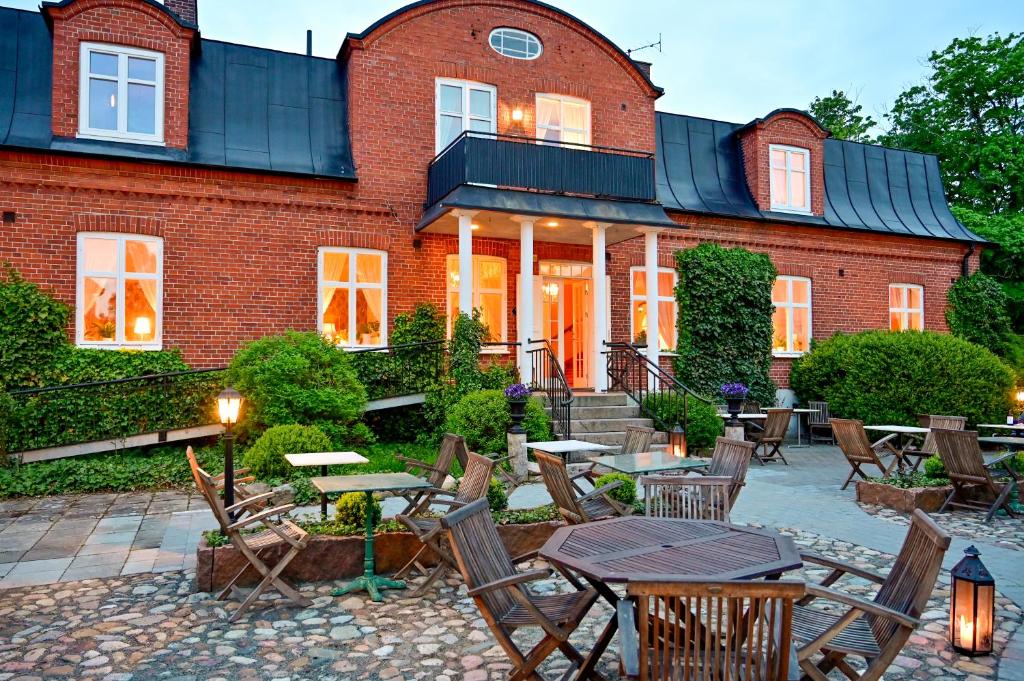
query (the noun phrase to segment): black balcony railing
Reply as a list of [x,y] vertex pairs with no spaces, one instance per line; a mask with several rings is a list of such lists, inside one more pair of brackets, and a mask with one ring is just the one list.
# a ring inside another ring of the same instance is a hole
[[653,154],[613,148],[586,145],[541,143],[534,138],[467,131],[462,134],[432,160],[429,168],[427,207],[432,206],[460,185],[475,184],[562,194],[647,202],[655,200],[654,162]]

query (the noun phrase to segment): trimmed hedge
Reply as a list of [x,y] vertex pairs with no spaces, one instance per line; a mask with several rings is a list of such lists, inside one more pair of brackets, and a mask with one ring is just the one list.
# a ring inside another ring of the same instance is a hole
[[791,386],[801,400],[826,400],[833,416],[860,419],[866,423],[916,425],[918,414],[949,414],[965,416],[970,424],[1001,421],[1009,410],[1014,373],[989,350],[950,335],[931,332],[904,332],[870,331],[851,335],[838,334],[830,339],[812,344],[812,350],[794,362],[791,372]]
[[[690,396],[687,401],[687,423],[685,427],[688,450],[706,449],[713,448],[716,438],[724,434],[724,420],[718,415],[716,406],[712,403],[707,403]],[[683,400],[668,394],[663,395],[651,394],[644,401],[643,407],[649,413],[654,413],[660,421],[670,427],[683,422]]]
[[[511,423],[511,413],[508,401],[501,390],[480,390],[466,394],[449,411],[446,423],[446,431],[464,436],[468,449],[482,453],[502,453],[507,451],[507,431]],[[542,441],[551,439],[548,417],[539,400],[531,399],[526,402],[525,418],[522,424],[527,433],[528,441]]]

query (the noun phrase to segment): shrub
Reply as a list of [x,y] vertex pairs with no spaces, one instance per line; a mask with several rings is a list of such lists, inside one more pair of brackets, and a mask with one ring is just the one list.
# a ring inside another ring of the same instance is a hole
[[[445,335],[445,320],[433,304],[418,304],[412,314],[401,314],[396,317],[389,341],[394,346],[412,345],[414,347],[396,347],[389,353],[373,352],[349,352],[350,361],[360,381],[366,388],[370,399],[426,391],[436,380],[437,369],[440,365]],[[415,345],[421,343],[433,343],[429,345]]]
[[624,473],[614,472],[600,476],[596,479],[594,484],[596,489],[617,481],[622,481],[622,485],[608,492],[609,496],[619,502],[628,506],[632,506],[636,500],[637,494],[636,483],[632,477]]
[[999,355],[1005,354],[1011,333],[1010,317],[1007,312],[1007,297],[1002,288],[996,280],[980,271],[969,276],[959,278],[949,289],[946,319],[952,334],[959,337],[982,346]]
[[[450,409],[446,422],[446,430],[463,436],[470,450],[486,453],[507,451],[507,431],[511,423],[511,415],[508,401],[501,390],[480,390],[466,394]],[[551,438],[548,417],[539,401],[531,399],[526,402],[525,418],[523,424],[529,441],[547,440]]]
[[331,441],[317,426],[305,426],[292,424],[272,427],[266,431],[244,452],[243,463],[257,479],[280,478],[290,477],[294,472],[294,468],[285,458],[285,454],[330,451]]
[[1013,377],[1012,371],[988,350],[950,335],[930,332],[900,332],[870,331],[851,335],[838,334],[813,346],[811,351],[795,361],[791,371],[791,385],[801,400],[826,400],[834,416],[860,419],[869,424],[886,423],[915,425],[917,414],[954,414],[966,417],[971,425],[1004,418],[1008,410]]
[[507,387],[514,384],[520,383],[520,375],[517,367],[513,365],[496,364],[492,364],[482,371],[481,376],[481,387],[484,389],[498,389],[503,390]]
[[459,396],[481,388],[483,379],[479,360],[482,344],[488,334],[487,328],[480,320],[479,310],[474,310],[472,317],[460,312],[454,323],[452,337],[450,344],[450,374]]
[[723,383],[741,382],[750,387],[750,398],[764,404],[774,404],[776,387],[770,379],[773,308],[771,294],[777,272],[768,256],[751,252],[741,248],[725,248],[713,243],[706,243],[691,249],[677,251],[675,255],[679,278],[676,294],[677,304],[678,347],[675,362],[676,374],[682,382],[701,394],[716,394]]
[[898,472],[887,478],[873,478],[872,481],[893,486],[902,489],[909,489],[929,487],[940,487],[949,484],[949,480],[943,477],[938,478],[929,476],[923,472],[920,471],[911,473]]
[[9,465],[11,461],[9,454],[11,451],[8,446],[9,434],[10,428],[14,420],[15,401],[7,393],[0,389],[0,467],[5,467]]
[[[714,447],[715,439],[724,433],[724,421],[718,414],[716,407],[713,403],[703,401],[692,396],[687,399],[687,421],[685,428],[688,450],[706,449]],[[643,407],[646,412],[652,414],[666,428],[674,427],[676,423],[683,424],[683,400],[670,394],[651,394],[644,400]]]
[[244,427],[248,430],[261,430],[272,426],[298,423],[318,426],[330,439],[335,446],[372,439],[372,434],[359,420],[366,406],[366,392],[349,363],[349,357],[317,333],[289,331],[282,335],[266,337],[245,345],[234,357],[228,370],[228,381],[247,399],[243,409]]
[[[358,528],[365,528],[367,507],[367,495],[362,492],[353,492],[340,495],[336,503],[336,513],[335,522]],[[377,525],[380,521],[382,513],[381,504],[376,498],[372,498],[372,524]]]
[[8,390],[46,385],[45,371],[54,361],[57,354],[68,346],[66,331],[71,309],[32,283],[25,281],[10,265],[4,265],[4,273],[0,275],[0,383]]
[[506,510],[508,506],[508,497],[502,484],[495,478],[491,478],[487,492],[487,498],[489,507],[492,512],[499,513]]
[[933,478],[939,478],[947,476],[942,459],[937,455],[933,455],[924,460],[924,472],[926,476]]

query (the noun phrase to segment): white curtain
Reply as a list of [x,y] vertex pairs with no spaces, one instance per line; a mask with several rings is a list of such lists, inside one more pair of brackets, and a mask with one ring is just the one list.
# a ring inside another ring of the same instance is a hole
[[[323,260],[323,264],[322,281],[339,282],[345,274],[348,262],[348,254],[344,253],[324,253]],[[334,296],[338,289],[336,287],[330,288],[324,287],[323,292],[323,308],[320,312],[321,316],[329,308]]]

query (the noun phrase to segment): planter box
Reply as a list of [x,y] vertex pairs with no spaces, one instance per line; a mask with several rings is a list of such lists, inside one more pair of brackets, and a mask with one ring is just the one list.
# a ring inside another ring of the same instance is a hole
[[[311,582],[349,578],[363,573],[364,538],[360,536],[337,537],[320,535],[313,537],[305,550],[284,570],[284,576],[297,582]],[[200,592],[211,592],[223,588],[246,564],[244,557],[231,545],[213,548],[207,546],[204,539],[197,548],[197,587]],[[395,573],[423,546],[419,540],[410,532],[394,532],[376,535],[374,542],[376,569],[379,574]],[[539,549],[561,523],[551,521],[531,524],[498,526],[498,531],[510,555],[514,557]],[[286,552],[287,546],[283,545],[261,555],[271,564]],[[255,585],[259,580],[255,570],[250,570],[238,584],[242,586]],[[437,558],[431,553],[422,562],[426,565],[436,564]]]
[[938,510],[953,489],[951,485],[936,487],[927,487],[904,489],[890,485],[872,481],[860,480],[856,482],[857,499],[859,502],[887,507],[911,514],[916,508],[926,512],[934,512]]

